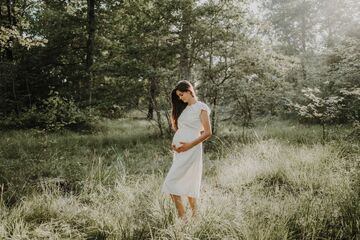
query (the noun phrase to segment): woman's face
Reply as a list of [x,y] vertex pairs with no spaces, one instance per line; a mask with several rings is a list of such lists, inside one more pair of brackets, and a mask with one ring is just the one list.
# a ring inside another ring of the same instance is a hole
[[189,101],[192,97],[191,93],[190,91],[182,92],[178,90],[176,90],[176,93],[180,100],[181,100],[186,103],[190,102]]

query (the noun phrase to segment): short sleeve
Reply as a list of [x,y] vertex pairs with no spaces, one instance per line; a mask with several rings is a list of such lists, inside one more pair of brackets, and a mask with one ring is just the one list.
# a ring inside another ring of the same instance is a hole
[[208,106],[208,105],[202,102],[200,102],[199,105],[200,111],[199,109],[199,114],[201,113],[201,109],[202,110],[208,111],[207,112],[209,116],[211,112],[211,110]]

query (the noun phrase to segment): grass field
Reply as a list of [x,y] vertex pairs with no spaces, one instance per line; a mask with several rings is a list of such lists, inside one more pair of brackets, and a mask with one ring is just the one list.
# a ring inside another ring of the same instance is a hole
[[156,136],[156,129],[146,121],[140,120],[123,119],[119,120],[104,120],[99,126],[99,132],[92,134],[83,134],[68,132],[49,134],[35,130],[1,132],[0,147],[0,178],[1,188],[0,211],[0,239],[360,239],[360,143],[356,141],[344,141],[345,137],[352,130],[348,127],[330,127],[327,143],[321,145],[321,128],[317,126],[306,126],[284,121],[258,121],[255,128],[245,130],[232,124],[224,124],[219,127],[219,132],[204,144],[204,170],[201,197],[199,201],[199,215],[185,223],[177,219],[175,210],[169,198],[161,193],[161,185],[171,164],[170,138],[160,138]]

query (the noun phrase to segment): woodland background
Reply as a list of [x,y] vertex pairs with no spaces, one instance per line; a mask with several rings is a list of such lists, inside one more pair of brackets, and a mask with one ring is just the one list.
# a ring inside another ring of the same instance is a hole
[[[355,0],[128,0],[0,0],[0,239],[360,239],[360,2]],[[173,133],[170,126],[171,103],[169,94],[178,81],[185,78],[194,84],[199,99],[211,108],[212,137],[204,142],[204,174],[197,218],[188,218],[188,224],[178,220],[173,204],[160,190],[173,156],[170,146]]]
[[359,120],[359,72],[360,4],[355,0],[340,1],[336,0],[248,1],[196,1],[192,0],[142,1],[55,1],[1,0],[0,60],[1,78],[0,112],[3,126],[7,128],[22,128],[41,127],[47,129],[58,129],[72,126],[76,128],[91,122],[93,116],[116,118],[133,109],[146,112],[147,118],[155,122],[161,134],[170,133],[169,112],[170,107],[169,92],[180,79],[187,79],[194,83],[199,92],[199,98],[209,104],[213,111],[211,118],[215,133],[219,121],[229,120],[248,127],[254,118],[261,116],[279,116],[283,118],[308,119],[315,123],[353,123]]

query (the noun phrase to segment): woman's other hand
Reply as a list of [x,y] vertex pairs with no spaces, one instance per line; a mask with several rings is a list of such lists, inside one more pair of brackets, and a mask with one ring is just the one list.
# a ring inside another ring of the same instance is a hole
[[194,146],[190,143],[182,142],[178,142],[181,144],[183,144],[177,148],[176,147],[176,151],[179,153],[180,152],[184,152],[188,150]]

